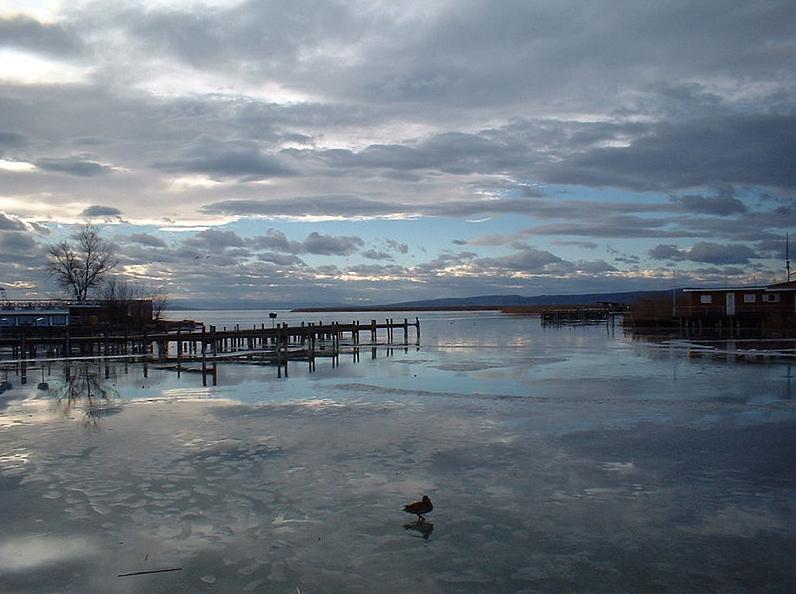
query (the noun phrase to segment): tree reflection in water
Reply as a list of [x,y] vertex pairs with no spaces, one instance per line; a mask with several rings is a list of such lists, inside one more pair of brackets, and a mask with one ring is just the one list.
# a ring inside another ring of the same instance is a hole
[[64,368],[65,382],[55,395],[56,410],[64,417],[70,417],[77,411],[82,412],[82,425],[94,427],[98,426],[101,418],[121,411],[121,407],[119,393],[108,385],[93,364],[88,361],[75,363],[67,362]]

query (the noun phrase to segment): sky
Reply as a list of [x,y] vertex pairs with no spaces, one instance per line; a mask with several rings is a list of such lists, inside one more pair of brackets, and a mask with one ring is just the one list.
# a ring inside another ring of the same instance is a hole
[[652,289],[686,286],[755,284],[784,280],[785,234],[796,230],[796,2],[784,1],[506,0],[113,1],[0,0],[0,286],[15,298],[55,296],[57,287],[46,271],[46,249],[90,220],[116,248],[121,276],[147,287],[161,287],[174,299],[254,299],[266,301],[364,304],[487,294],[566,294]]

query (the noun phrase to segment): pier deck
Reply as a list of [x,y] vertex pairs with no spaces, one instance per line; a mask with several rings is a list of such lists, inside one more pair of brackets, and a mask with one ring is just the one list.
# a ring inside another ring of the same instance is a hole
[[[368,344],[379,344],[380,339],[385,344],[409,344],[410,327],[413,331],[416,345],[420,340],[420,322],[417,318],[412,322],[405,318],[402,322],[390,319],[380,322],[372,319],[370,323],[306,322],[291,326],[285,323],[274,326],[263,324],[246,329],[237,324],[234,328],[208,326],[193,322],[178,325],[167,331],[149,331],[141,329],[120,329],[106,330],[64,327],[18,327],[0,328],[0,360],[6,359],[2,351],[10,355],[11,360],[31,360],[42,356],[62,358],[83,357],[95,355],[110,356],[151,353],[161,360],[175,354],[178,359],[242,356],[244,352],[273,352],[278,358],[296,356],[313,357],[316,351],[336,351],[346,339],[351,345]],[[400,342],[395,342],[397,330]]]

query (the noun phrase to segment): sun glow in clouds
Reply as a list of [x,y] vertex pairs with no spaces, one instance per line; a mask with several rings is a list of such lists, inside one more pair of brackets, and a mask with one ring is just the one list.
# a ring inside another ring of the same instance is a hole
[[0,159],[0,170],[3,170],[13,172],[30,172],[36,170],[36,166],[31,163],[23,161],[12,161]]
[[75,84],[87,82],[91,72],[90,68],[76,66],[65,62],[46,59],[29,53],[11,49],[0,49],[0,81],[26,85],[49,84]]
[[20,16],[26,16],[34,19],[42,23],[51,23],[57,21],[61,12],[63,2],[60,0],[3,0],[0,10],[0,18],[4,18]]

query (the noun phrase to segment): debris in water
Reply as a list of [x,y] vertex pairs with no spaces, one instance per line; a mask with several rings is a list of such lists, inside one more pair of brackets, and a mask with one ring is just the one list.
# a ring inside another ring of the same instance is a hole
[[118,573],[117,577],[124,577],[140,575],[160,573],[178,571],[183,570],[182,566],[177,568],[169,568],[163,569],[149,570],[119,574]]

